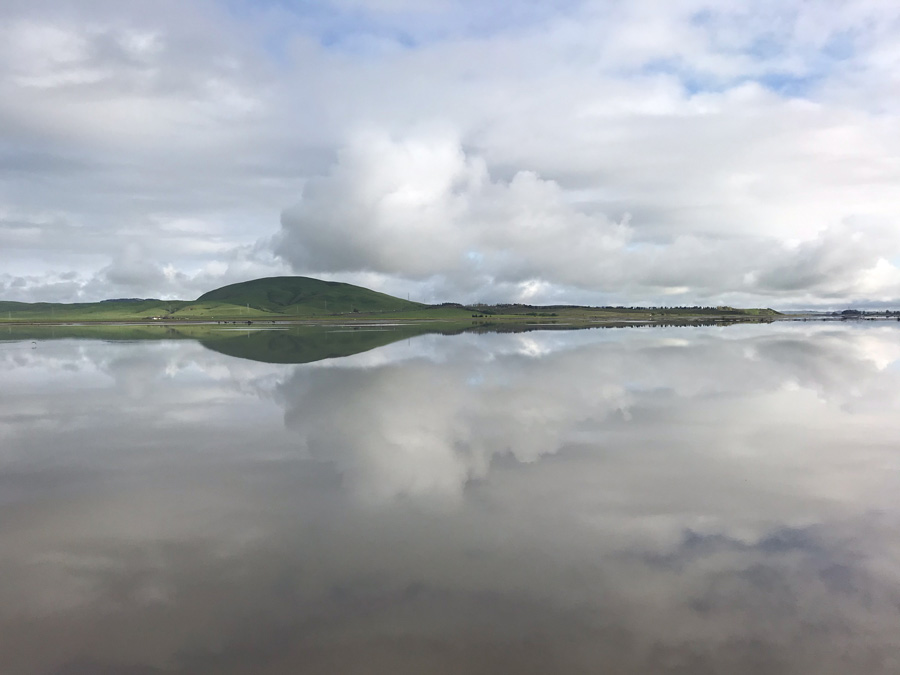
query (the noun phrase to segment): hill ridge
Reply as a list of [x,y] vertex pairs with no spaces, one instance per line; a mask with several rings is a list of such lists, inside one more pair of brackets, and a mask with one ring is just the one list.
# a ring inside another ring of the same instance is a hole
[[24,303],[0,300],[0,323],[28,321],[56,323],[70,321],[182,321],[335,320],[394,317],[400,319],[505,321],[584,322],[592,323],[623,319],[663,323],[669,320],[692,321],[714,318],[718,320],[769,320],[783,315],[771,309],[738,309],[730,307],[595,307],[572,305],[536,305],[512,303],[463,305],[449,302],[433,305],[414,302],[345,282],[324,280],[303,276],[270,276],[225,285],[202,294],[195,300],[173,300],[129,298],[116,298],[90,303]]
[[425,305],[348,283],[322,280],[303,276],[272,276],[229,284],[207,292],[198,297],[195,302],[222,302],[237,305],[246,305],[252,308],[266,311],[279,312],[298,305],[319,307],[334,312],[402,311],[420,309]]

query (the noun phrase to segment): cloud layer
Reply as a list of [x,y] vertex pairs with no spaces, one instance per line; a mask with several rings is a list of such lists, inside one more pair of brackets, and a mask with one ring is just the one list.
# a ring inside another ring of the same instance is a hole
[[[720,298],[760,299],[771,305],[803,293],[808,299],[860,297],[889,300],[900,286],[900,271],[885,257],[900,252],[900,230],[886,226],[884,219],[857,217],[841,210],[841,196],[829,202],[833,215],[818,219],[821,229],[814,232],[804,220],[771,223],[767,218],[768,203],[746,202],[744,214],[736,203],[711,204],[678,229],[669,221],[662,232],[626,213],[616,221],[601,211],[576,203],[562,185],[530,171],[518,171],[508,179],[493,179],[482,155],[465,152],[459,138],[428,134],[397,140],[379,134],[362,134],[343,150],[329,176],[309,181],[302,202],[284,213],[275,251],[296,269],[335,274],[365,271],[448,285],[469,300],[484,298],[500,300],[512,291],[516,300],[545,297],[558,285],[586,297],[637,297],[645,301],[687,298],[709,301]],[[768,224],[754,229],[751,222]]]
[[515,12],[491,3],[332,2],[305,9],[272,2],[161,2],[145,7],[103,1],[57,2],[9,3],[0,14],[0,297],[69,300],[128,295],[193,296],[215,285],[267,274],[322,274],[436,301],[460,299],[641,303],[825,304],[900,302],[900,166],[899,11],[892,2],[754,3],[753,8],[726,1],[525,3]]

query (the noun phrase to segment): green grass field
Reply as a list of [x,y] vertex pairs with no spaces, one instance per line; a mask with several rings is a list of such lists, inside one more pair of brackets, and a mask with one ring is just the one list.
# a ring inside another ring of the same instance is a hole
[[143,300],[113,300],[91,303],[29,303],[0,301],[0,323],[133,322],[176,324],[186,322],[257,322],[264,321],[333,322],[386,320],[407,321],[450,321],[489,320],[493,322],[588,323],[615,321],[692,321],[716,319],[726,321],[775,319],[781,314],[771,309],[702,308],[698,307],[660,308],[500,305],[467,307],[457,304],[427,305],[405,300],[357,286],[302,277],[273,277],[229,285],[204,294],[194,301],[149,299]]

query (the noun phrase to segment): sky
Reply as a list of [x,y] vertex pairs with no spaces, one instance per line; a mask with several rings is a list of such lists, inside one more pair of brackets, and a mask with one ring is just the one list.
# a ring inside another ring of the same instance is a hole
[[71,302],[120,297],[193,298],[221,284],[290,273],[344,281],[421,301],[802,307],[900,307],[900,7],[895,0],[741,2],[724,0],[531,1],[461,0],[153,0],[4,0],[0,5],[0,299]]

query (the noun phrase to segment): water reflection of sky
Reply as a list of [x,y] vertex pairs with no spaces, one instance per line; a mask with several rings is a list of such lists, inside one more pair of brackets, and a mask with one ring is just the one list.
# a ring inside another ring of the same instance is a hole
[[718,329],[640,329],[417,338],[354,356],[292,367],[224,357],[192,342],[111,343],[68,340],[0,345],[0,661],[10,673],[331,673],[335,672],[900,673],[900,371],[900,333],[894,325],[779,324]]

